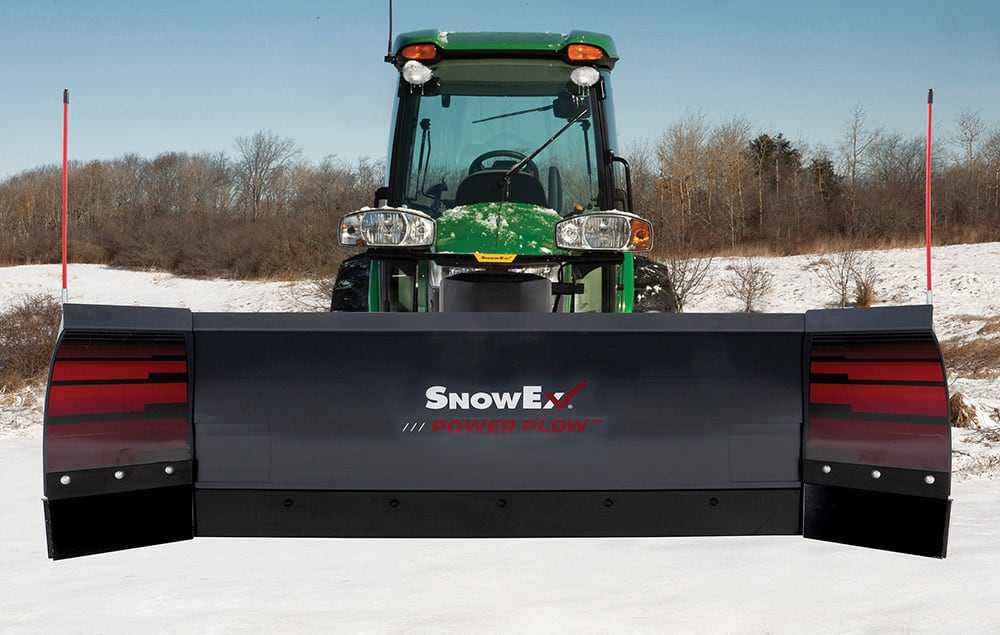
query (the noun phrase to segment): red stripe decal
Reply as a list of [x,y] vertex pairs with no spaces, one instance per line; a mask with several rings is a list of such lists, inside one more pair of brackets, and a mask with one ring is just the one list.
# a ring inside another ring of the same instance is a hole
[[170,342],[143,342],[121,341],[122,342],[64,340],[57,352],[56,359],[149,359],[155,357],[186,357],[186,348],[183,342],[174,343]]
[[187,369],[186,361],[157,361],[139,360],[129,361],[58,361],[54,364],[52,379],[54,381],[134,380],[148,379],[151,374],[169,373],[170,374],[185,373]]
[[830,419],[810,419],[806,444],[806,455],[807,459],[940,471],[948,471],[950,467],[949,430],[946,426],[932,426],[891,422],[865,421]]
[[942,366],[938,361],[928,362],[918,361],[914,362],[886,360],[888,361],[847,361],[843,362],[821,361],[812,361],[810,368],[810,373],[817,374],[846,375],[849,380],[902,381],[943,382],[944,378]]
[[810,384],[810,405],[818,404],[849,405],[853,412],[948,417],[948,405],[945,386],[871,385],[845,384]]
[[47,398],[44,452],[46,470],[50,472],[94,468],[192,460],[191,424],[188,415],[188,365],[185,337],[168,334],[146,337],[100,334],[71,334],[63,338],[56,354]]
[[820,342],[814,343],[811,352],[811,358],[824,357],[836,357],[848,360],[857,359],[909,359],[935,361],[940,361],[938,349],[932,340],[919,342],[863,342],[848,344],[828,344]]
[[144,384],[131,384],[54,385],[50,387],[47,416],[64,416],[116,413],[143,412],[147,405],[187,403],[187,383],[160,383]]

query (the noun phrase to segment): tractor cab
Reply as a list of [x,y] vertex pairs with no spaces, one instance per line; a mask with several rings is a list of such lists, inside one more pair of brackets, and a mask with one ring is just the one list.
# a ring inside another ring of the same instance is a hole
[[341,223],[341,243],[369,248],[366,253],[344,264],[335,287],[332,309],[374,311],[494,311],[627,312],[634,308],[634,252],[649,250],[652,239],[651,225],[631,210],[627,163],[617,156],[610,78],[617,57],[610,36],[580,31],[564,34],[418,32],[399,35],[389,60],[399,71],[386,185],[376,192],[375,208],[348,214]]

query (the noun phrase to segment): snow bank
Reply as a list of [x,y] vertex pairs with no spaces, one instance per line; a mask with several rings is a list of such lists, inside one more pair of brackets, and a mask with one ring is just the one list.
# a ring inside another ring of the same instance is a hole
[[[107,266],[82,264],[69,266],[67,287],[70,302],[118,305],[181,307],[199,311],[249,312],[304,311],[328,307],[329,297],[319,300],[313,293],[314,284],[307,282],[254,282],[217,279],[199,279],[152,271],[135,271]],[[29,266],[0,268],[0,308],[25,295],[48,294],[58,300],[61,292],[61,267],[57,265],[34,265]]]

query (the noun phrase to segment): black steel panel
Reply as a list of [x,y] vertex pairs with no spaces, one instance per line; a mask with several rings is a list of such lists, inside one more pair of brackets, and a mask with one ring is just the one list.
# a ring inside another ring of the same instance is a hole
[[800,535],[801,491],[797,489],[698,491],[611,491],[543,492],[509,491],[447,492],[223,490],[196,490],[197,536],[320,537],[509,537]]
[[816,310],[806,311],[804,315],[805,330],[810,333],[837,332],[899,332],[904,331],[927,332],[933,330],[933,305],[912,305],[909,306],[875,307],[854,309]]
[[175,308],[77,304],[68,303],[63,306],[63,331],[134,331],[143,333],[152,332],[190,332],[192,328],[192,314],[189,309]]
[[48,556],[53,559],[68,558],[191,539],[193,535],[193,497],[191,485],[57,500],[43,500],[48,541]]
[[803,535],[808,538],[923,556],[942,558],[946,557],[950,518],[951,501],[946,499],[921,497],[853,489],[805,484],[804,489],[804,508]]
[[[800,316],[720,315],[594,315],[461,314],[422,316],[342,315],[196,315],[194,424],[199,487],[366,490],[488,490],[703,489],[797,487],[802,413],[802,329]],[[468,405],[435,409],[427,390],[436,387],[471,397]],[[497,408],[497,401],[517,399],[517,407]],[[456,432],[456,421],[468,421],[467,431]],[[472,407],[477,392],[484,409]]]

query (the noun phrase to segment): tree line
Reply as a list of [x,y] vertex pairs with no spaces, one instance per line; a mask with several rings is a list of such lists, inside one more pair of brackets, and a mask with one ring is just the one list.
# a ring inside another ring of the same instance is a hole
[[[789,139],[779,131],[760,132],[741,117],[715,125],[696,112],[668,127],[658,138],[636,142],[623,151],[630,163],[636,212],[655,222],[658,258],[717,253],[790,253],[827,250],[831,245],[876,246],[918,243],[924,234],[925,139],[897,134],[869,121],[863,106],[855,107],[836,147],[810,147],[807,142]],[[267,131],[236,139],[234,155],[167,152],[149,160],[129,153],[118,159],[70,163],[70,260],[122,266],[160,268],[183,274],[246,277],[330,275],[345,254],[336,243],[340,215],[371,203],[373,192],[384,181],[384,162],[365,159],[349,162],[330,156],[317,164],[302,160],[294,142]],[[976,112],[963,112],[937,142],[933,167],[933,221],[938,242],[1000,241],[1000,129],[989,127]],[[0,181],[0,265],[59,262],[60,250],[61,168],[46,165]]]
[[[658,252],[735,253],[750,251],[785,254],[824,250],[834,244],[872,247],[917,243],[924,233],[926,142],[924,136],[908,137],[870,122],[863,107],[857,106],[845,126],[842,137],[835,147],[816,146],[787,139],[780,131],[753,133],[751,123],[741,118],[710,126],[701,114],[691,114],[668,128],[657,140],[640,142],[629,148],[636,208],[653,220],[661,238]],[[990,129],[977,113],[963,111],[953,127],[936,141],[932,166],[932,223],[937,241],[946,243],[1000,240],[1000,128]]]
[[[70,261],[104,263],[118,266],[160,268],[187,275],[221,275],[245,278],[276,276],[329,275],[345,255],[336,240],[340,215],[372,202],[372,194],[384,179],[384,162],[361,159],[351,163],[331,156],[317,164],[301,161],[293,141],[262,131],[250,137],[236,139],[236,155],[169,152],[147,160],[131,153],[114,160],[70,163],[68,172],[69,206],[69,255]],[[0,184],[0,265],[59,262],[61,247],[61,202],[62,172],[60,166],[46,166],[20,173]]]

